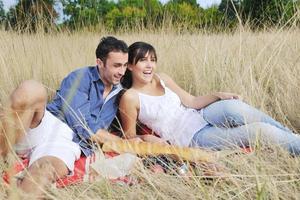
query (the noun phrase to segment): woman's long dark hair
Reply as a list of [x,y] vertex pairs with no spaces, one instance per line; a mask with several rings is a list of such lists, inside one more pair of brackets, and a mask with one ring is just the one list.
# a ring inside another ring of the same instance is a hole
[[[144,58],[147,53],[152,54],[155,58],[157,62],[157,57],[156,52],[153,46],[147,43],[143,42],[135,42],[129,46],[129,50],[128,53],[129,55],[128,60],[128,64],[137,64],[138,61],[142,58]],[[132,85],[132,74],[130,70],[128,68],[121,80],[121,82],[122,86],[126,89],[129,89]]]
[[[129,64],[137,64],[138,61],[142,58],[144,58],[147,53],[148,53],[155,57],[156,62],[157,61],[157,57],[156,52],[153,46],[147,43],[143,42],[136,42],[132,44],[131,44],[128,49],[129,49],[128,54],[129,54],[128,63]],[[130,70],[128,68],[121,80],[121,83],[124,89],[121,91],[119,93],[115,102],[118,107],[121,99],[121,98],[128,88],[129,89],[132,85],[132,74]],[[120,122],[121,121],[120,112],[123,112],[119,109],[118,108],[117,117],[118,118]],[[120,131],[121,130],[119,126],[122,124],[116,123],[115,122],[117,128],[118,126]]]

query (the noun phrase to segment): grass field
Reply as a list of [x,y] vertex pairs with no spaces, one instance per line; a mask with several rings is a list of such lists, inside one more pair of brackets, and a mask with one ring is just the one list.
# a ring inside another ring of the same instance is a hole
[[[266,112],[296,132],[300,133],[300,103],[299,99],[300,87],[300,30],[273,30],[266,32],[252,32],[242,29],[230,34],[195,34],[179,34],[167,31],[154,32],[124,33],[116,36],[124,40],[129,44],[135,41],[145,41],[154,45],[158,54],[158,71],[167,73],[172,77],[185,89],[195,95],[207,94],[214,91],[225,91],[239,93],[246,102]],[[200,176],[195,176],[189,179],[163,174],[153,174],[140,168],[136,170],[136,176],[141,177],[142,183],[130,187],[117,184],[111,184],[104,180],[63,189],[49,189],[48,199],[172,199],[300,199],[300,159],[291,157],[284,151],[276,147],[272,149],[266,148],[258,144],[254,153],[243,155],[235,155],[221,159],[220,163],[225,166],[227,177],[206,180]],[[35,79],[42,82],[48,89],[49,99],[52,97],[61,80],[72,70],[84,66],[95,64],[95,49],[101,37],[107,33],[92,33],[88,32],[74,33],[55,33],[46,35],[40,34],[31,35],[0,31],[0,102],[3,102],[8,95],[22,80]],[[6,198],[7,193],[12,200],[20,198],[14,186],[8,190],[0,180],[0,199]]]

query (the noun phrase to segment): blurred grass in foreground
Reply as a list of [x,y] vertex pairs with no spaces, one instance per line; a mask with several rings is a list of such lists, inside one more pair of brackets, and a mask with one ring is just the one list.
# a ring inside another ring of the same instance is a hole
[[[265,32],[252,32],[241,29],[233,33],[207,34],[203,33],[181,34],[163,30],[155,32],[122,33],[116,36],[124,40],[129,44],[136,41],[145,41],[154,45],[158,54],[158,70],[169,74],[182,87],[193,94],[198,95],[206,94],[215,91],[226,91],[241,94],[246,102],[266,112],[295,131],[300,132],[300,104],[299,100],[300,84],[300,30],[276,30]],[[139,168],[136,173],[143,180],[140,184],[129,187],[110,183],[104,180],[58,190],[50,190],[49,199],[110,199],[114,198],[119,199],[218,199],[296,199],[300,197],[300,159],[291,157],[285,152],[276,148],[271,151],[258,146],[257,152],[246,155],[235,155],[221,160],[232,176],[207,181],[200,177],[194,177],[188,180],[173,176],[152,174]],[[0,102],[3,102],[10,92],[22,81],[28,79],[35,79],[42,82],[49,90],[49,99],[52,97],[60,82],[71,70],[88,65],[95,65],[95,49],[101,37],[108,33],[90,32],[40,34],[22,34],[0,31]],[[1,181],[0,199],[4,198],[6,193],[16,194],[15,188],[7,189]],[[10,195],[11,199],[19,198],[15,195]]]

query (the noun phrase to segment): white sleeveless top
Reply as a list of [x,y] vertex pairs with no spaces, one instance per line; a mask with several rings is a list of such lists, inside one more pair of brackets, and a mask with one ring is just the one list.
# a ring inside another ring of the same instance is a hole
[[182,104],[180,99],[178,95],[165,86],[164,82],[160,78],[160,82],[163,87],[165,91],[164,95],[160,96],[153,96],[141,93],[139,93],[140,108],[138,118],[140,122],[146,125],[162,138],[169,141],[173,144],[181,146],[189,146],[190,143],[195,133],[207,125],[207,123],[203,117],[203,110],[198,110],[186,107]]

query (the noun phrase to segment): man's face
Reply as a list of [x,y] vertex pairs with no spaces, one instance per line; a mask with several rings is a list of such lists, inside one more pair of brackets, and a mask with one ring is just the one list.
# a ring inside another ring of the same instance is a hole
[[106,62],[104,62],[99,59],[97,59],[97,63],[100,73],[101,80],[103,81],[106,86],[111,85],[115,85],[119,83],[122,77],[125,73],[128,63],[128,53],[118,52],[110,52],[107,57]]

